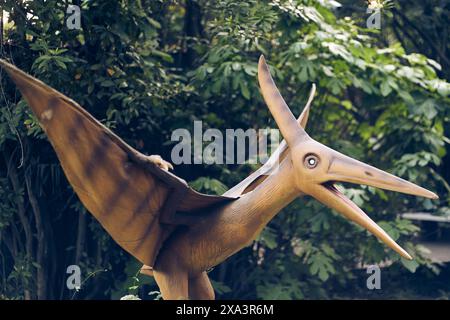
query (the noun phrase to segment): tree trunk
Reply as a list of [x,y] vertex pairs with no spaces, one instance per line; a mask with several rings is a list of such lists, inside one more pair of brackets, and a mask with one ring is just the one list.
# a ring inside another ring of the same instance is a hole
[[197,2],[193,0],[186,0],[185,6],[184,27],[185,33],[184,48],[184,52],[182,58],[182,63],[184,67],[190,68],[193,64],[196,54],[191,45],[192,38],[198,37],[203,34],[203,28],[201,22],[201,8]]
[[76,264],[78,265],[80,261],[82,253],[84,249],[85,245],[86,225],[86,217],[85,212],[81,211],[83,212],[79,212],[78,221],[77,239],[76,242],[75,263]]
[[[30,264],[33,260],[33,237],[30,223],[28,218],[26,212],[23,201],[23,197],[20,200],[16,202],[17,206],[17,211],[19,218],[21,224],[23,228],[25,236],[25,241],[26,257]],[[18,174],[16,169],[12,163],[12,155],[7,155],[7,152],[3,153],[3,154],[6,165],[7,171],[7,176],[8,176],[12,186],[15,194],[21,195],[21,187],[19,181]],[[31,293],[29,289],[24,289],[24,296],[25,300],[30,300],[32,297]]]
[[45,236],[43,224],[41,211],[37,200],[32,189],[30,176],[26,174],[25,179],[27,189],[28,197],[35,218],[37,234],[37,240],[36,263],[38,264],[37,271],[37,299],[46,299],[46,270],[45,261],[46,251]]

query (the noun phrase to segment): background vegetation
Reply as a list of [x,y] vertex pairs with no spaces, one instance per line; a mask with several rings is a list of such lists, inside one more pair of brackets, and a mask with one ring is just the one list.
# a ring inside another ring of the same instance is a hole
[[[254,243],[210,272],[219,298],[303,299],[307,298],[446,297],[450,295],[448,275],[442,278],[441,267],[431,264],[417,243],[420,227],[399,217],[400,212],[423,211],[442,215],[449,214],[450,169],[448,135],[450,131],[449,86],[448,4],[444,1],[392,1],[383,8],[381,30],[366,29],[367,3],[363,1],[342,1],[340,8],[335,1],[287,0],[258,1],[206,0],[153,1],[149,0],[29,1],[3,0],[0,5],[8,14],[8,22],[2,21],[1,55],[75,100],[132,145],[144,152],[170,158],[170,134],[176,128],[192,128],[193,120],[203,120],[205,128],[261,128],[275,125],[259,94],[256,78],[257,59],[262,52],[274,68],[276,80],[295,114],[299,114],[313,82],[317,84],[318,92],[307,127],[313,137],[335,149],[394,173],[438,192],[441,200],[433,201],[357,186],[347,186],[347,194],[416,258],[411,263],[401,259],[365,231],[350,223],[315,201],[305,198],[296,201],[277,216]],[[18,92],[1,70],[0,130],[0,299],[62,299],[117,298],[130,293],[149,300],[158,295],[152,279],[137,275],[140,265],[116,245],[96,221],[86,212],[66,180],[52,148]],[[219,193],[243,179],[254,167],[247,165],[191,165],[175,167],[175,172],[204,192]],[[366,289],[364,264],[387,262],[393,263],[382,272],[382,290],[374,292]],[[78,293],[66,289],[66,267],[73,264],[81,265],[83,283]],[[69,30],[65,23],[67,6],[71,3],[82,6],[82,30]]]

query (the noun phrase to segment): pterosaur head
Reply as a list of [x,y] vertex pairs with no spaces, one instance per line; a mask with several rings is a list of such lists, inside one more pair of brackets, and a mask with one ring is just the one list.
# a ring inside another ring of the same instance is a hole
[[[289,147],[290,157],[294,170],[293,178],[298,191],[313,197],[325,205],[333,209],[366,229],[406,259],[412,259],[410,255],[402,248],[380,227],[357,206],[334,186],[334,182],[345,182],[361,184],[433,199],[439,198],[436,194],[412,183],[347,156],[336,151],[312,139],[303,129],[309,113],[307,109],[302,112],[299,121],[296,120],[282,97],[271,76],[263,55],[259,59],[258,77],[263,97],[281,132]],[[310,108],[308,103],[306,108]]]

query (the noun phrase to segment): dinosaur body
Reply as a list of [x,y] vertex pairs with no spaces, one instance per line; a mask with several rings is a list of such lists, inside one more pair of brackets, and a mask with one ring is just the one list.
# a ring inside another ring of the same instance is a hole
[[[293,169],[289,158],[285,159],[276,173],[270,176],[250,192],[242,195],[239,199],[219,207],[211,212],[195,219],[195,223],[174,234],[173,238],[168,240],[162,248],[158,257],[153,273],[164,297],[174,299],[187,298],[181,287],[178,293],[174,288],[173,279],[180,279],[177,283],[185,281],[192,286],[207,286],[208,282],[205,271],[219,264],[235,253],[251,243],[278,212],[296,198],[298,194],[292,184],[283,182],[288,182]],[[209,294],[204,296],[200,295],[189,297],[197,299],[210,299],[209,290],[198,290]],[[167,282],[167,289],[163,284]]]
[[251,242],[280,210],[299,196],[308,194],[368,230],[406,259],[413,259],[358,207],[335,188],[333,183],[338,181],[362,184],[436,199],[436,194],[411,183],[334,151],[309,137],[305,130],[311,102],[315,92],[314,86],[307,104],[299,118],[295,119],[274,83],[265,60],[261,57],[258,70],[258,77],[263,97],[285,139],[266,164],[221,196],[210,196],[199,193],[189,187],[185,181],[167,171],[172,166],[157,156],[145,156],[128,145],[74,102],[55,90],[4,61],[0,60],[0,65],[4,67],[21,92],[35,114],[53,146],[69,181],[83,204],[97,219],[118,244],[144,264],[142,272],[154,276],[164,299],[214,299],[214,291],[205,271],[219,264]]

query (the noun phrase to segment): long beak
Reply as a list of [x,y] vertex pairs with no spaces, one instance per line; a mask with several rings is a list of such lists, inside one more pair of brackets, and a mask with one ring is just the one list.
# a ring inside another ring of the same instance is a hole
[[318,185],[311,190],[310,190],[309,194],[325,205],[335,210],[350,220],[356,223],[370,232],[392,249],[408,260],[412,260],[412,257],[401,247],[379,226],[365,213],[355,204],[338,190],[334,186],[333,184],[325,184],[323,185]]
[[410,260],[413,258],[402,248],[380,227],[355,204],[338,190],[333,184],[333,182],[345,182],[361,184],[394,191],[435,199],[439,198],[436,194],[419,186],[388,173],[368,165],[332,150],[331,159],[327,174],[326,173],[328,182],[314,186],[308,193],[319,201],[335,210],[349,219],[366,229],[403,257]]
[[388,190],[434,199],[439,198],[436,194],[430,191],[412,183],[388,173],[337,152],[333,150],[333,156],[327,174],[328,180],[335,181],[346,182],[366,185]]

